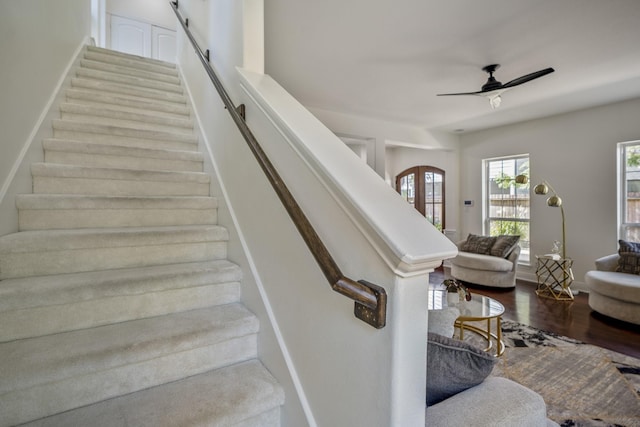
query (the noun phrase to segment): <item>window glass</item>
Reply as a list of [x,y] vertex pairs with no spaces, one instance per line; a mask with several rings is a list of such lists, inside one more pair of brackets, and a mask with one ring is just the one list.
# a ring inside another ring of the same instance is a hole
[[530,209],[529,200],[529,184],[518,184],[514,181],[516,176],[522,174],[529,176],[529,159],[528,155],[485,160],[485,198],[484,223],[485,227],[484,234],[493,236],[505,234],[512,235],[520,235],[520,243],[521,249],[520,262],[528,263],[530,259],[529,242]]
[[619,163],[620,189],[619,193],[621,202],[619,220],[619,238],[631,241],[640,242],[640,141],[619,144],[619,149],[621,160]]

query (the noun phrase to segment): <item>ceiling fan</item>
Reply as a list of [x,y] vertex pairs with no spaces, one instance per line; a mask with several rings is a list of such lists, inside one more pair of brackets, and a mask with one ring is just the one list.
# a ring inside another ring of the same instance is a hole
[[512,80],[504,84],[496,80],[493,74],[500,66],[499,64],[491,64],[482,68],[482,70],[488,73],[489,77],[487,81],[482,87],[480,91],[472,92],[439,94],[436,96],[446,96],[469,95],[486,96],[489,100],[491,107],[495,109],[500,106],[501,100],[500,95],[507,90],[514,87],[554,72],[554,68],[548,68],[525,75]]

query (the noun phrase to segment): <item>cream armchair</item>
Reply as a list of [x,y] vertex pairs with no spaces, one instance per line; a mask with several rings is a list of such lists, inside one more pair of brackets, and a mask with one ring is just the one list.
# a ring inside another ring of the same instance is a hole
[[493,287],[510,288],[515,287],[517,264],[521,249],[519,245],[515,245],[505,258],[491,255],[468,252],[462,250],[465,241],[456,243],[459,249],[458,255],[450,260],[451,266],[451,276],[461,281],[479,285]]

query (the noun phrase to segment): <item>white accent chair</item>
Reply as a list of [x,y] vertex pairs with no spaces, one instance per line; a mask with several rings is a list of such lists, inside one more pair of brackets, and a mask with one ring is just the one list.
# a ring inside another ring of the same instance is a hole
[[467,252],[461,250],[464,241],[456,243],[459,249],[458,255],[450,260],[451,266],[451,276],[458,280],[484,286],[506,288],[513,288],[516,284],[516,273],[518,260],[521,250],[520,246],[516,245],[506,258],[490,255]]
[[585,276],[585,281],[588,286],[589,292],[588,304],[595,311],[610,317],[627,322],[640,325],[640,275],[620,272],[615,271],[620,256],[616,253],[600,258],[595,261],[596,270],[588,271]]

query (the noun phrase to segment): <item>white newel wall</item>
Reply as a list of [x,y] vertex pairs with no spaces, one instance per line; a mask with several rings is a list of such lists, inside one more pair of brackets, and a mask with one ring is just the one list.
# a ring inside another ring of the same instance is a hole
[[[229,211],[221,216],[222,225],[230,225],[237,238],[230,244],[230,258],[244,266],[243,300],[261,318],[260,358],[285,387],[287,402],[283,410],[282,426],[424,426],[428,272],[455,253],[454,245],[420,216],[344,144],[269,77],[261,73],[262,60],[249,61],[244,47],[260,53],[260,41],[246,39],[254,36],[244,17],[255,21],[263,11],[258,0],[208,2],[180,0],[180,9],[204,49],[211,49],[213,67],[220,73],[235,103],[247,105],[247,123],[346,276],[355,280],[364,279],[384,287],[388,293],[387,326],[379,331],[353,317],[353,301],[333,292],[224,108],[183,32],[178,31],[178,59],[200,122],[205,146],[209,152]],[[246,63],[252,70],[234,68]]]

